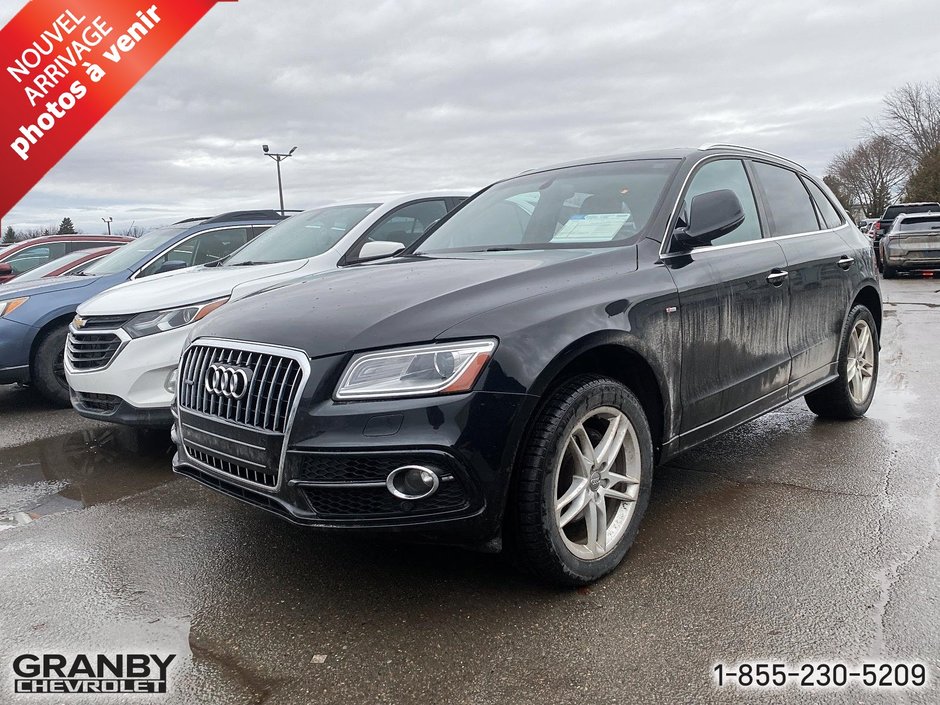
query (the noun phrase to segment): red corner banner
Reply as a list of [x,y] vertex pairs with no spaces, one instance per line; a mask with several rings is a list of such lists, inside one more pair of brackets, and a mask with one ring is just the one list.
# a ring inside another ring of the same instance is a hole
[[214,0],[31,0],[0,32],[0,198],[0,215],[5,214],[75,145],[162,56],[215,4]]

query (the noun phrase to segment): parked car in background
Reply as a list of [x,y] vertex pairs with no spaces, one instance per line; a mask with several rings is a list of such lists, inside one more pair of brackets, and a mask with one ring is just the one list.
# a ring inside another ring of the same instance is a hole
[[[291,217],[218,264],[120,285],[82,304],[70,334],[65,368],[75,410],[84,416],[123,424],[169,428],[172,422],[170,408],[175,386],[175,374],[184,342],[192,323],[228,302],[282,282],[294,280],[365,259],[387,256],[406,248],[467,197],[460,193],[424,193],[390,198],[363,199],[319,208]],[[114,354],[95,363],[74,355],[89,340],[100,341],[106,338],[116,347]]]
[[882,217],[875,222],[872,231],[873,235],[871,240],[879,270],[883,268],[880,242],[883,236],[890,230],[895,218],[902,214],[912,214],[934,212],[940,212],[940,202],[912,202],[894,204],[887,207]]
[[[64,406],[70,404],[64,365],[64,352],[68,329],[79,305],[91,297],[120,283],[221,259],[285,217],[274,211],[238,211],[211,218],[191,219],[151,231],[88,266],[80,275],[38,280],[17,285],[15,281],[5,286],[0,294],[0,383],[30,383],[49,400]],[[117,349],[108,334],[87,337],[83,343],[70,351],[74,364],[96,366],[109,359]]]
[[108,247],[96,248],[84,250],[77,250],[53,260],[14,277],[9,283],[20,284],[24,282],[50,277],[79,274],[94,262],[117,249],[117,245]]
[[617,567],[633,541],[650,496],[653,465],[803,395],[817,416],[851,420],[866,413],[875,391],[882,307],[869,244],[822,182],[791,161],[760,151],[720,144],[697,148],[594,159],[525,173],[481,191],[403,254],[380,263],[348,267],[232,302],[194,326],[178,374],[175,470],[206,486],[299,524],[332,529],[394,531],[497,550],[506,538],[532,572],[553,583],[576,585],[593,581]]
[[55,235],[26,240],[12,245],[0,251],[0,285],[21,274],[71,252],[110,245],[123,244],[133,239],[121,236],[95,235]]
[[916,215],[904,214],[899,216],[893,221],[892,228],[881,240],[880,246],[883,276],[887,279],[894,278],[903,272],[930,270],[940,269],[940,209],[934,213]]

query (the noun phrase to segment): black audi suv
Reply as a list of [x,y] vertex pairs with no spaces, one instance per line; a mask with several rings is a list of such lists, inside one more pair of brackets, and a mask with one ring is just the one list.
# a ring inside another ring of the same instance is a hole
[[198,324],[182,357],[178,377],[175,470],[208,486],[302,525],[333,529],[411,532],[412,536],[497,550],[511,545],[523,564],[545,580],[570,586],[593,581],[616,567],[633,541],[650,495],[654,465],[800,396],[818,416],[858,419],[871,403],[877,380],[881,302],[870,246],[824,185],[795,162],[743,146],[711,145],[700,148],[606,157],[537,170],[496,183],[471,198],[394,260],[355,266],[256,295],[225,307]]

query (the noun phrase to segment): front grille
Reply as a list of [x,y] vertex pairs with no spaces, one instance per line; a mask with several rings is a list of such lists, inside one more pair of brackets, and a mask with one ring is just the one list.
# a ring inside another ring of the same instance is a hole
[[121,399],[113,395],[82,392],[72,390],[73,400],[84,410],[106,414],[113,414],[121,404]]
[[134,315],[116,315],[114,316],[95,316],[83,317],[84,321],[82,330],[96,329],[101,330],[114,330],[120,328],[134,317]]
[[89,333],[73,331],[69,333],[66,348],[66,354],[73,369],[78,370],[91,370],[100,369],[108,365],[121,346],[122,341],[118,336],[112,333]]
[[199,462],[218,471],[252,482],[269,487],[275,487],[277,483],[277,470],[254,468],[235,462],[228,458],[224,458],[183,442],[188,455]]
[[[291,358],[270,353],[196,344],[185,352],[180,365],[181,382],[178,401],[180,407],[238,424],[281,434],[285,432],[290,411],[301,386],[303,372],[299,362]],[[217,363],[252,371],[247,391],[241,399],[226,397],[208,390],[205,383],[211,366]]]
[[459,510],[465,508],[469,502],[459,480],[452,479],[442,483],[437,492],[428,498],[417,500],[403,500],[395,497],[384,487],[351,487],[340,485],[333,487],[324,486],[304,488],[304,495],[314,511],[319,515],[325,517],[369,517],[413,515],[419,515]]

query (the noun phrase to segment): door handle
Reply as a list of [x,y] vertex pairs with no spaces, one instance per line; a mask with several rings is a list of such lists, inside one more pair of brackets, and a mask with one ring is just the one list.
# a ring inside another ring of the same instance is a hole
[[838,261],[837,263],[840,268],[844,270],[848,270],[851,267],[855,260],[853,257],[843,255]]
[[778,287],[782,285],[784,281],[788,278],[790,272],[783,270],[774,270],[767,276],[767,280],[772,286]]

